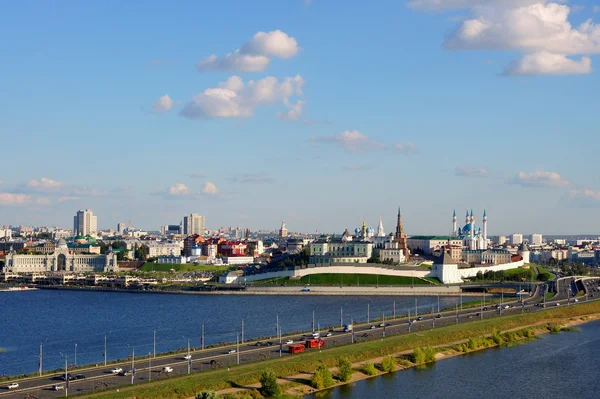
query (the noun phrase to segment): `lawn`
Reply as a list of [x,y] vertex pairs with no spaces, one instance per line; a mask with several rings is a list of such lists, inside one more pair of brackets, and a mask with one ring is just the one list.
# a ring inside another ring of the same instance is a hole
[[287,277],[258,281],[254,284],[261,285],[265,285],[269,284],[278,285],[284,284],[289,285],[341,285],[345,286],[378,285],[402,285],[406,286],[417,285],[429,285],[435,283],[419,278],[414,278],[410,277],[377,275],[357,274],[313,274],[315,275],[306,276],[299,279],[291,279]]
[[555,275],[543,267],[539,265],[537,265],[537,268],[540,274],[545,274],[549,275],[548,281],[549,280],[551,280],[555,278]]
[[516,268],[514,269],[510,269],[505,271],[505,276],[508,277],[518,276],[525,279],[525,281],[535,281],[537,278],[532,268],[528,269],[524,268]]
[[173,269],[176,271],[225,271],[230,269],[230,267],[226,265],[221,266],[211,265],[205,265],[183,264],[162,264],[147,262],[141,268],[142,271],[160,271],[167,272]]

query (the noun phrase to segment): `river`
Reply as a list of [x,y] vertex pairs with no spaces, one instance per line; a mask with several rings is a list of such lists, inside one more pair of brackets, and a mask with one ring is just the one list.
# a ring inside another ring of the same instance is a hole
[[[106,334],[108,360],[124,359],[131,354],[133,346],[137,356],[153,352],[155,328],[157,353],[187,347],[188,337],[192,347],[200,347],[202,326],[205,325],[205,345],[228,341],[233,343],[244,319],[244,332],[246,339],[262,336],[275,336],[277,315],[284,333],[311,329],[314,309],[316,327],[339,326],[341,307],[343,314],[343,323],[350,323],[351,316],[355,321],[366,321],[368,310],[371,318],[381,317],[384,311],[387,317],[392,316],[395,301],[397,315],[406,314],[408,309],[414,314],[415,297],[396,297],[364,296],[351,297],[312,296],[185,295],[54,290],[39,290],[20,292],[0,292],[0,374],[13,375],[37,371],[41,343],[43,347],[43,370],[58,369],[64,365],[62,354],[66,355],[69,364],[91,364],[103,362],[104,338]],[[417,297],[418,312],[437,310],[438,297]],[[440,308],[454,307],[459,299],[455,297],[439,297]]]
[[600,320],[580,326],[581,332],[576,333],[546,334],[538,340],[516,347],[490,349],[440,361],[423,369],[409,369],[362,381],[319,393],[305,398],[335,399],[358,398],[420,398],[435,399],[460,398],[464,399],[495,398],[592,398],[600,396],[600,386],[596,385],[597,367],[600,357]]

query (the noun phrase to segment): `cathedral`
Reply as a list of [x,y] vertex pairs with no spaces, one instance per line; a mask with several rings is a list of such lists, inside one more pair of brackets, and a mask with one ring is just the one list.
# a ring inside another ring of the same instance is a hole
[[457,220],[456,211],[454,211],[453,218],[453,232],[452,236],[463,240],[463,246],[471,250],[483,250],[487,249],[490,241],[487,236],[487,215],[485,209],[483,213],[482,228],[475,227],[475,217],[472,209],[470,213],[467,209],[465,224],[462,228],[457,226]]

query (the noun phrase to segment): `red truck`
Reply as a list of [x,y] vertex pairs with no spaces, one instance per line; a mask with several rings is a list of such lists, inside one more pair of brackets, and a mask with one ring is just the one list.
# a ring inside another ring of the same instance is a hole
[[321,339],[308,339],[310,340],[306,340],[305,345],[306,348],[316,348],[321,347],[325,345],[325,341]]
[[290,345],[288,348],[289,353],[293,354],[297,353],[301,353],[304,352],[305,348],[306,347],[302,344],[296,344],[294,345]]

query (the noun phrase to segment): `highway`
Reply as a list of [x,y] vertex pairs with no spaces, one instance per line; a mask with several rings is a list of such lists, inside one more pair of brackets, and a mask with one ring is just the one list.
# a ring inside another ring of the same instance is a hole
[[[246,342],[238,346],[234,344],[213,348],[200,349],[196,348],[190,352],[192,356],[191,363],[184,359],[185,352],[177,354],[135,360],[136,373],[134,377],[128,376],[113,375],[110,370],[115,367],[121,367],[124,371],[133,369],[131,360],[107,365],[69,371],[72,375],[83,374],[87,378],[70,381],[68,395],[87,393],[108,388],[124,387],[133,383],[140,383],[185,375],[189,372],[194,373],[218,367],[225,368],[238,364],[238,358],[240,364],[282,356],[294,356],[287,353],[286,340],[292,340],[296,343],[304,342],[306,337],[296,334],[282,337],[281,354],[279,340],[274,339],[262,341],[266,346],[258,346],[256,341]],[[461,310],[457,309],[449,310],[439,313],[420,315],[423,319],[418,321],[413,314],[410,323],[407,317],[385,320],[385,327],[380,327],[381,320],[375,324],[371,323],[355,324],[353,332],[343,332],[340,327],[331,332],[331,337],[325,337],[326,331],[321,331],[321,336],[325,342],[325,348],[357,342],[383,338],[382,337],[426,330],[450,324],[461,323],[502,315],[539,311],[544,309],[538,305],[544,301],[539,295],[525,299],[523,304],[513,301],[504,304],[510,304],[511,308],[499,310],[488,305],[484,311],[481,307]],[[67,392],[52,390],[54,384],[66,385],[62,378],[65,373],[0,382],[0,399],[33,398],[51,398],[64,397]],[[561,290],[553,300],[546,300],[546,307],[561,305],[575,304],[574,299],[567,300],[568,290],[566,280],[556,284]],[[595,289],[600,291],[600,279],[590,280],[585,286],[591,293]],[[19,387],[15,389],[7,389],[8,383],[18,382]],[[169,373],[162,372],[164,366],[170,366],[174,370]],[[593,299],[590,294],[589,300],[600,300],[599,292]],[[545,291],[536,289],[536,295]],[[319,351],[315,348],[305,351]],[[271,341],[272,347],[265,344]],[[236,353],[227,353],[233,349]]]

